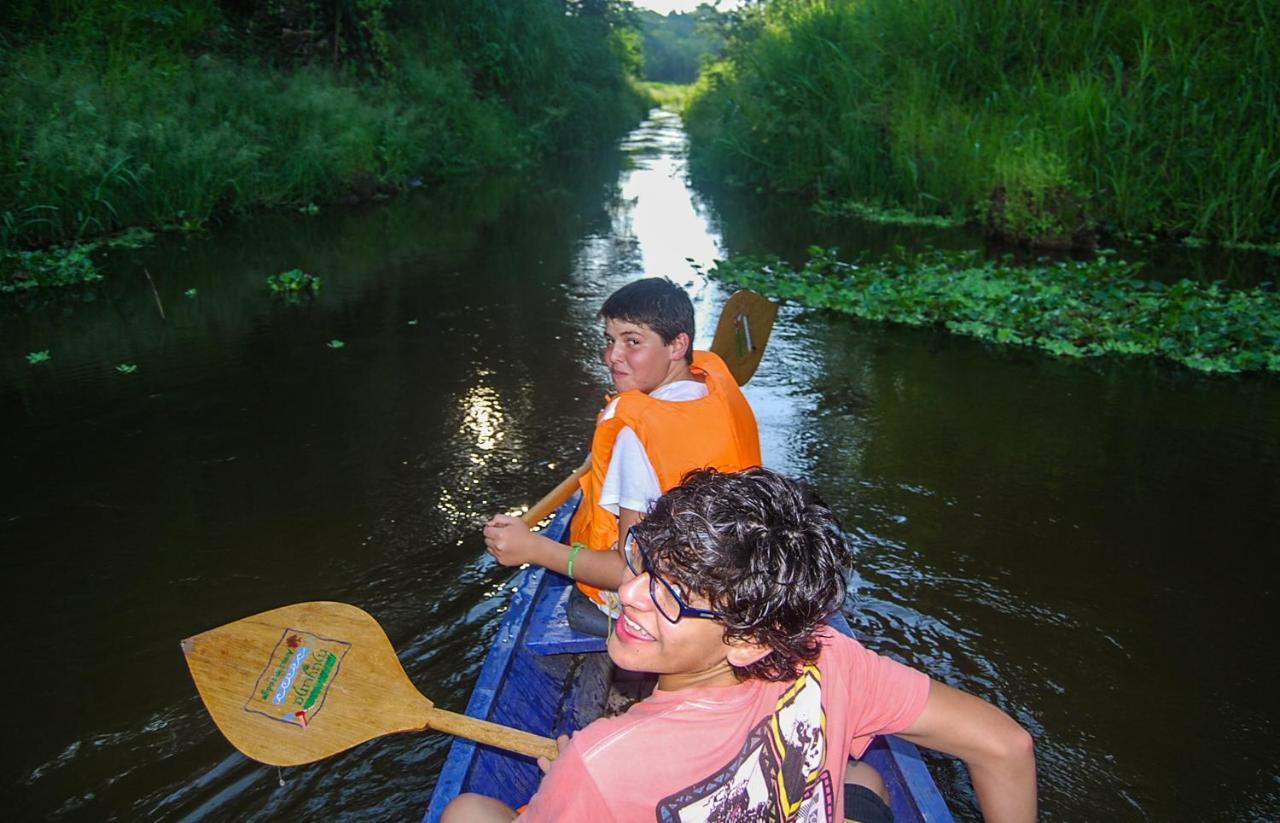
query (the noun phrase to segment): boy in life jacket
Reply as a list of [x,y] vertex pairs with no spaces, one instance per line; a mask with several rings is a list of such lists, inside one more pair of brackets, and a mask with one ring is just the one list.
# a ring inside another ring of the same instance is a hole
[[[622,669],[658,673],[655,692],[619,716],[600,719],[560,742],[560,756],[552,763],[540,760],[546,774],[520,821],[760,820],[783,821],[891,820],[878,774],[866,764],[851,765],[849,757],[861,757],[874,735],[890,733],[960,758],[967,766],[986,821],[1033,822],[1037,807],[1033,739],[1018,723],[990,703],[930,679],[927,675],[870,651],[825,622],[844,605],[852,554],[829,509],[806,487],[761,468],[736,473],[696,472],[665,495],[624,542],[628,570],[619,592],[623,608],[608,639],[608,655]],[[515,812],[495,799],[473,794],[456,797],[442,817],[443,822],[513,820]]]
[[665,278],[649,278],[624,285],[606,300],[599,313],[604,321],[604,364],[610,371],[617,394],[599,415],[591,449],[591,469],[581,480],[583,497],[572,522],[569,547],[529,531],[518,518],[498,514],[483,529],[487,550],[503,565],[537,564],[575,579],[579,586],[569,602],[569,622],[577,630],[603,637],[608,634],[609,619],[618,613],[617,591],[627,567],[618,549],[618,538],[645,515],[655,500],[693,468],[710,468],[732,471],[761,464],[758,430],[754,416],[730,371],[716,354],[691,349],[695,332],[693,306],[684,290]]

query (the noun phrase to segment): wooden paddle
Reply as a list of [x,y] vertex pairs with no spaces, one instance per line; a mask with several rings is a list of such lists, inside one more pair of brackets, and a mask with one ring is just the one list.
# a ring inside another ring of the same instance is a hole
[[[710,350],[722,358],[739,384],[745,386],[757,369],[768,341],[777,311],[777,305],[757,293],[747,290],[740,290],[731,295],[722,309]],[[590,469],[591,460],[589,454],[587,459],[570,475],[520,516],[527,525],[532,526],[547,518],[579,488],[579,481]]]
[[382,628],[369,614],[354,606],[336,602],[306,602],[267,611],[185,639],[180,643],[200,696],[218,728],[235,747],[250,758],[269,765],[294,766],[317,761],[388,733],[431,729],[533,757],[556,758],[558,751],[554,740],[438,708],[411,684]]

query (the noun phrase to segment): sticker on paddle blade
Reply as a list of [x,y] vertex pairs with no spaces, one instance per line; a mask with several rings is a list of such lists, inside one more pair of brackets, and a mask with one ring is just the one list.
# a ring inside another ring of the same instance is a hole
[[273,651],[270,660],[258,679],[253,692],[245,706],[246,711],[258,713],[275,720],[305,729],[322,708],[327,692],[337,675],[341,663],[352,644],[343,641],[320,637],[306,631],[286,629]]

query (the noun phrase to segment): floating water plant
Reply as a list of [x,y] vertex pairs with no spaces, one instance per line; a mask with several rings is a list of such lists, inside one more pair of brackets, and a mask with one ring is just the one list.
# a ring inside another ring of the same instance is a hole
[[154,238],[154,233],[139,227],[132,227],[114,236],[101,241],[102,245],[119,249],[139,249],[150,243]]
[[879,260],[841,261],[831,249],[812,248],[810,261],[798,271],[777,260],[740,258],[718,263],[711,276],[775,296],[868,319],[919,326],[930,325],[996,343],[1036,347],[1059,356],[1088,357],[1110,354],[1159,356],[1200,371],[1226,373],[1264,370],[1280,374],[1280,296],[1273,288],[1231,289],[1184,280],[1172,285],[1137,278],[1139,266],[1102,255],[1091,261],[1040,261],[1033,266],[1014,265],[1010,259],[982,260],[976,252],[902,252]]
[[134,364],[124,363],[120,363],[115,367],[117,372],[121,374],[132,374],[136,372],[138,367]]
[[42,350],[28,353],[26,357],[28,365],[32,366],[48,362],[51,359],[49,350]]
[[207,217],[196,215],[188,215],[186,211],[180,209],[174,216],[172,220],[165,224],[166,228],[186,233],[199,233],[205,231],[207,227]]
[[304,272],[297,268],[268,277],[266,282],[272,293],[288,294],[313,293],[319,290],[321,282],[319,277]]
[[104,279],[89,256],[95,245],[81,244],[70,247],[57,247],[46,250],[5,252],[0,254],[0,293],[15,293],[37,288],[82,285],[95,283]]
[[963,225],[965,221],[957,218],[938,215],[922,215],[900,208],[887,208],[855,200],[824,200],[814,204],[813,211],[822,216],[835,218],[852,216],[867,222],[886,225],[925,226],[940,228],[949,228]]
[[330,340],[326,345],[332,349],[342,349],[345,345],[344,341],[335,338]]

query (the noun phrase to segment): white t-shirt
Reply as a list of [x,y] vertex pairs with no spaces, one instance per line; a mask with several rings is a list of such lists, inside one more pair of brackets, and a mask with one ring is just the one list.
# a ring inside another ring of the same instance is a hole
[[[623,426],[618,433],[597,504],[616,516],[620,516],[620,509],[625,508],[645,514],[662,493],[658,478],[639,438],[629,426]],[[707,396],[709,392],[705,383],[692,380],[681,380],[662,386],[649,395],[656,399],[678,402],[696,400]],[[616,398],[605,410],[601,420],[608,420],[614,416],[617,403]]]

